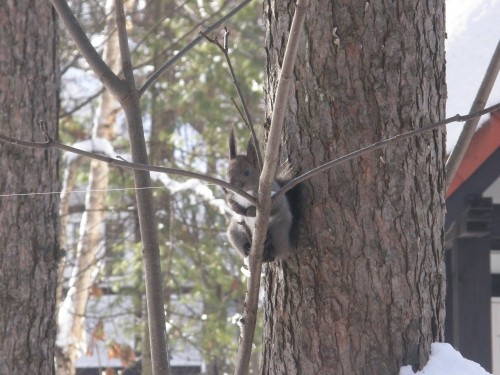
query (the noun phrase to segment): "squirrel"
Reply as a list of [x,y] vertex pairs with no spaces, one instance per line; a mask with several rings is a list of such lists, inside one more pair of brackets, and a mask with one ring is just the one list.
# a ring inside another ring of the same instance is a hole
[[[291,251],[290,234],[293,218],[292,211],[287,196],[283,195],[273,202],[266,239],[264,245],[263,263],[285,258]],[[233,247],[244,257],[248,256],[250,252],[256,219],[256,207],[246,199],[230,191],[225,190],[227,203],[234,213],[229,222],[227,232],[228,238]],[[251,138],[248,143],[246,155],[237,154],[234,130],[231,130],[229,139],[230,159],[227,175],[230,184],[242,189],[254,197],[258,191],[260,171],[255,146]],[[273,194],[292,178],[292,168],[288,165],[277,173],[272,189]]]

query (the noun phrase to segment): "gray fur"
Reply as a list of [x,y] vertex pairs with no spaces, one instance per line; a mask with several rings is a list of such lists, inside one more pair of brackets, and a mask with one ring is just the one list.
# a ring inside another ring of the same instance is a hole
[[[282,259],[290,253],[290,231],[293,218],[289,203],[285,195],[273,203],[269,222],[269,226],[265,243],[263,261],[267,262]],[[255,207],[247,200],[229,191],[226,195],[227,201],[234,213],[230,220],[227,232],[228,238],[233,247],[244,257],[249,255],[253,234],[255,230]],[[230,133],[230,164],[228,170],[228,177],[231,184],[240,188],[255,196],[258,190],[259,172],[257,159],[253,142],[249,141],[247,148],[247,155],[237,155],[234,133]],[[284,169],[286,176],[282,175],[275,180],[273,187],[273,192],[277,192],[282,185],[291,179],[292,170],[288,167]]]

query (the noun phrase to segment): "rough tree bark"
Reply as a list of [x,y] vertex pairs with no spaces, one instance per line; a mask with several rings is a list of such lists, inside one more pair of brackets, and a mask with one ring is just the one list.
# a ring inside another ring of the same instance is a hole
[[[443,226],[444,216],[444,129],[420,136],[362,157],[303,183],[300,190],[297,255],[268,268],[266,283],[264,343],[262,374],[397,374],[401,365],[423,366],[427,360],[431,342],[443,340],[444,304]],[[305,171],[368,144],[440,120],[445,114],[444,2],[342,1],[320,0],[311,4],[305,26],[305,35],[295,68],[294,86],[285,120],[284,153],[299,171]],[[267,1],[264,6],[267,32],[267,109],[272,109],[278,74],[294,8],[293,2]]]
[[[57,213],[59,199],[57,194],[0,197],[0,374],[54,374],[55,323],[57,268],[59,254]],[[47,120],[49,134],[57,139],[57,122],[58,106],[57,93],[59,80],[56,52],[56,30],[55,17],[51,4],[40,1],[35,7],[29,0],[0,1],[0,126],[3,133],[21,139],[43,141],[37,121]],[[1,144],[0,149],[0,194],[16,194],[58,191],[58,152],[54,150],[25,150],[12,145]]]

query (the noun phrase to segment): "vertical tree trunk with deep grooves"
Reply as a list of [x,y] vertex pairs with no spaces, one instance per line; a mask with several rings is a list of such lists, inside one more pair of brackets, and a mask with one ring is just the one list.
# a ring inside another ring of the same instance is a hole
[[[302,184],[297,255],[267,270],[263,364],[262,374],[397,374],[401,365],[423,366],[427,360],[431,342],[443,339],[444,301],[443,229],[444,211],[444,129],[371,153]],[[446,90],[444,64],[444,1],[427,2],[411,1],[320,1],[311,3],[305,26],[305,32],[294,73],[294,85],[285,122],[285,153],[299,170],[304,171],[378,140],[434,122],[444,117]],[[267,108],[271,107],[294,6],[293,2],[269,1],[265,3],[267,35]]]
[[[46,195],[0,197],[0,374],[54,374],[55,319],[58,247],[57,230],[58,194]],[[47,120],[49,134],[56,139],[58,109],[57,94],[58,84],[56,50],[56,29],[54,12],[49,2],[16,1],[0,1],[0,128],[3,134],[19,139],[42,141],[43,137],[37,124],[41,120]],[[0,194],[42,192],[53,192],[58,190],[58,155],[56,150],[33,150],[2,144],[0,148]]]

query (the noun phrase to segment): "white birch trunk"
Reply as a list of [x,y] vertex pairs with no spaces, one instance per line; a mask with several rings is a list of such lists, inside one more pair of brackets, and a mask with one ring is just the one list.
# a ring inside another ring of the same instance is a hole
[[[93,159],[90,166],[89,181],[85,201],[85,211],[82,217],[80,229],[80,237],[77,247],[77,258],[70,282],[70,288],[64,304],[69,307],[71,323],[70,322],[69,344],[65,352],[70,364],[69,373],[75,374],[75,361],[85,348],[85,341],[84,328],[86,307],[92,285],[98,272],[97,257],[104,254],[105,216],[105,207],[106,191],[108,187],[108,164]],[[116,111],[118,103],[107,89],[101,97],[92,134],[93,138],[103,138],[111,142],[115,134]],[[106,7],[110,15],[106,27],[106,38],[107,42],[104,53],[104,60],[114,72],[118,72],[120,67],[118,37],[115,28],[114,12],[112,9],[113,1],[108,0]]]

